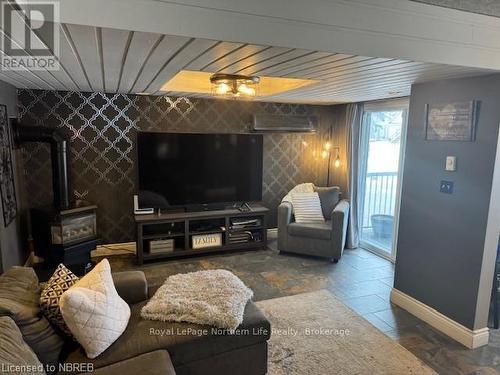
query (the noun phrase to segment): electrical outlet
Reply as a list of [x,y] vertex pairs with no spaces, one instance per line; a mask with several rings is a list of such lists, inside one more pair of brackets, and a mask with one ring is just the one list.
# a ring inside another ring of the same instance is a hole
[[452,194],[453,192],[454,183],[451,181],[446,181],[442,180],[440,183],[440,192],[447,194]]

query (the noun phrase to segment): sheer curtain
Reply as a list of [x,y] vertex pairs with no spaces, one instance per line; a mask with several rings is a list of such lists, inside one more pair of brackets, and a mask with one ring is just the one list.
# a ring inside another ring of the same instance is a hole
[[350,202],[350,211],[347,236],[346,247],[350,249],[358,247],[359,241],[358,201],[359,181],[359,154],[361,138],[361,119],[363,111],[363,105],[360,103],[353,103],[345,105],[340,125],[345,129],[344,144],[346,166],[344,169],[347,190],[346,194]]

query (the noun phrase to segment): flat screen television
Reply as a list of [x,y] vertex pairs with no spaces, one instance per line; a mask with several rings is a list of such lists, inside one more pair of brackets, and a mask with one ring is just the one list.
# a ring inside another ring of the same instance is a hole
[[138,169],[139,195],[141,206],[159,208],[205,206],[220,206],[240,202],[253,202],[262,200],[262,184],[263,140],[262,135],[252,134],[211,134],[139,132],[137,145],[138,151]]

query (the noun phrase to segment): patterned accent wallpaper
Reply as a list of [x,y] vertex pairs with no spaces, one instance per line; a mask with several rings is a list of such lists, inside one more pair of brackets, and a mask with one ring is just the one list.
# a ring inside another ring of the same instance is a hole
[[[314,134],[274,133],[264,135],[263,203],[272,210],[270,225],[276,226],[276,209],[284,195],[296,184],[311,181],[319,185],[325,184],[327,162],[319,156],[321,144],[328,138],[333,119],[333,107],[177,97],[142,96],[117,94],[19,90],[19,116],[23,125],[59,127],[70,139],[70,182],[73,195],[98,205],[98,230],[105,243],[134,241],[135,233],[132,212],[132,196],[137,190],[135,164],[135,143],[137,130],[212,132],[247,132],[253,112],[286,115],[314,115],[319,117],[318,133]],[[50,157],[47,145],[31,143],[23,146],[24,188],[28,207],[52,204]]]

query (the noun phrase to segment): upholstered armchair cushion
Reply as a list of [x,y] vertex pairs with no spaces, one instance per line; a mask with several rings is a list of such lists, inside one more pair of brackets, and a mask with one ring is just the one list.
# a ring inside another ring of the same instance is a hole
[[330,220],[322,223],[309,223],[311,224],[293,222],[288,225],[288,233],[293,236],[306,237],[326,240],[330,240],[332,235],[332,229]]
[[336,186],[330,187],[318,187],[314,186],[314,191],[318,193],[319,197],[324,218],[330,221],[333,210],[340,200],[340,188]]

